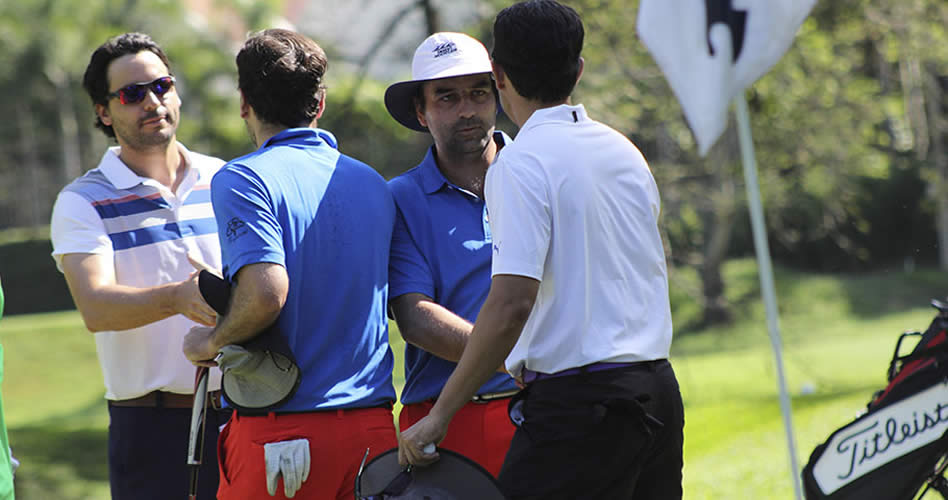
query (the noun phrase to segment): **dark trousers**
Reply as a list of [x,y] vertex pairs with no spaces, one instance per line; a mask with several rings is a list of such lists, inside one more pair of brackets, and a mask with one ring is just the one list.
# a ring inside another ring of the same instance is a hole
[[669,500],[682,498],[682,464],[684,413],[679,387],[670,363],[663,360],[629,367],[540,380],[531,384],[511,401],[512,415],[516,415],[518,405],[524,419],[515,434],[498,479],[507,499],[604,499]]
[[[112,500],[150,500],[187,499],[189,487],[190,468],[186,463],[190,426],[191,408],[118,407],[110,405],[109,446],[109,475]],[[216,448],[219,429],[227,420],[230,410],[220,411],[208,408],[206,419],[203,458],[198,477],[199,485],[197,498],[201,500],[212,500],[216,498],[219,476]]]

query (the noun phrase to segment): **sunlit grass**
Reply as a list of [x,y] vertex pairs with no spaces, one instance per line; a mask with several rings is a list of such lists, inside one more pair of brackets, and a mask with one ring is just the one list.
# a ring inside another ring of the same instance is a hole
[[[793,495],[786,435],[777,392],[776,364],[762,308],[754,260],[742,259],[727,264],[728,298],[735,306],[735,324],[697,331],[678,331],[674,342],[672,360],[681,385],[686,408],[684,489],[686,499],[790,499]],[[874,391],[885,385],[885,374],[898,334],[906,329],[925,330],[934,315],[927,303],[931,297],[943,296],[948,274],[932,271],[879,273],[847,276],[814,275],[778,269],[777,277],[784,370],[792,402],[795,441],[799,468],[803,466],[813,448],[862,410]],[[24,463],[17,475],[17,499],[107,500],[108,496],[106,461],[107,412],[93,340],[75,311],[4,317],[0,322],[0,336],[5,352],[3,391],[5,415],[14,452]],[[693,321],[699,311],[687,294],[675,289],[676,325]],[[403,341],[392,324],[391,342],[396,358],[395,386],[402,387]],[[684,271],[675,277],[684,287],[695,277]]]

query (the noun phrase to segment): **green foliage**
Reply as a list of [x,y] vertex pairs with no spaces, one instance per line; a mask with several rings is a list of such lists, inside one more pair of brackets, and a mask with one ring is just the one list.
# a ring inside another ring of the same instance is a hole
[[48,225],[38,228],[0,231],[0,277],[2,277],[5,294],[4,314],[8,315],[72,309],[74,305],[63,276],[57,269],[51,256],[52,248],[49,240]]
[[339,141],[340,151],[356,158],[372,166],[388,179],[395,176],[419,164],[432,142],[430,134],[413,131],[399,124],[388,114],[383,101],[386,84],[371,80],[363,80],[360,85],[352,75],[335,75],[329,72],[326,111],[318,123],[319,127],[331,131]]
[[[919,0],[839,0],[817,3],[784,58],[747,92],[771,250],[776,261],[803,269],[828,270],[868,270],[891,265],[919,265],[933,263],[936,254],[935,203],[941,195],[938,162],[945,161],[945,136],[927,132],[948,121],[948,3]],[[68,181],[96,165],[108,141],[93,126],[93,111],[79,83],[91,51],[108,37],[131,29],[151,33],[170,55],[184,103],[178,138],[191,149],[229,159],[253,150],[238,112],[234,55],[245,33],[275,24],[282,0],[228,2],[214,0],[212,14],[200,13],[205,4],[184,4],[179,0],[145,3],[135,0],[19,0],[0,9],[0,63],[17,71],[0,72],[0,114],[9,118],[0,123],[0,227],[46,225],[56,192]],[[663,75],[634,33],[639,2],[619,0],[569,0],[586,22],[585,71],[574,96],[597,119],[610,124],[631,138],[648,158],[662,194],[662,227],[671,266],[696,269],[702,281],[687,291],[700,309],[720,304],[720,264],[724,256],[745,256],[754,253],[743,193],[745,189],[733,125],[706,158],[698,158],[693,137]],[[419,163],[431,137],[404,129],[389,117],[382,102],[385,84],[356,76],[334,65],[328,76],[328,109],[318,124],[336,134],[343,152],[365,161],[389,178]],[[491,13],[511,3],[504,0],[484,0],[484,21],[474,28],[490,46]],[[942,106],[923,106],[941,96]]]
[[[109,37],[128,31],[148,32],[168,53],[184,99],[178,140],[195,150],[229,159],[250,150],[238,111],[232,41],[228,38],[230,31],[207,30],[208,19],[183,7],[179,0],[163,0],[145,3],[134,0],[24,0],[6,3],[0,13],[0,63],[17,71],[0,72],[0,93],[8,97],[0,102],[0,114],[13,118],[0,124],[0,176],[7,182],[0,184],[0,227],[47,224],[55,195],[68,181],[96,165],[109,141],[94,126],[93,108],[80,82],[92,51]],[[225,22],[232,31],[242,25],[254,29],[269,25],[282,1],[245,3],[245,9],[221,7],[224,14],[211,20]]]

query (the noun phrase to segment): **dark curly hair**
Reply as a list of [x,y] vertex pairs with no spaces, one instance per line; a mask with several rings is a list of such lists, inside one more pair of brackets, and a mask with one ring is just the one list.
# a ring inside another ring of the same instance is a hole
[[[108,68],[112,61],[125,55],[134,54],[144,51],[149,51],[158,56],[168,69],[170,74],[171,66],[167,57],[159,45],[146,34],[131,32],[112,37],[94,51],[87,66],[83,78],[83,86],[94,104],[107,105],[109,89]],[[104,125],[96,113],[95,126],[99,128],[110,138],[114,138],[115,134],[111,126]]]
[[268,29],[253,35],[246,41],[236,57],[239,87],[246,101],[262,121],[272,124],[287,127],[309,126],[317,116],[320,103],[326,92],[322,82],[328,67],[327,55],[318,44],[304,35],[284,29]]

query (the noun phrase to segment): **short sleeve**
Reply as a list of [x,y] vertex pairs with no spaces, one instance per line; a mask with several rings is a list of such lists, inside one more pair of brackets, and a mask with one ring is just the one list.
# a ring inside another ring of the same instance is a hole
[[245,265],[265,262],[278,264],[285,267],[285,258],[282,239],[282,229],[274,213],[274,204],[270,193],[262,179],[247,167],[238,164],[225,166],[213,178],[211,184],[211,199],[218,225],[224,275],[229,280]]
[[504,156],[488,169],[485,187],[485,195],[493,241],[492,256],[492,276],[503,274],[523,276],[541,280],[550,243],[552,223],[551,206],[547,179],[538,165],[521,155]]
[[[389,300],[408,293],[421,293],[431,298],[435,298],[434,282],[430,266],[410,229],[402,209],[396,211],[395,223],[393,231],[389,267]],[[414,221],[418,223],[427,223],[427,219],[423,221]]]
[[62,255],[77,253],[111,255],[113,251],[112,243],[106,231],[103,221],[90,202],[78,193],[63,190],[58,196],[53,208],[50,226],[50,236],[53,249],[52,256],[56,263],[58,269],[62,272]]

